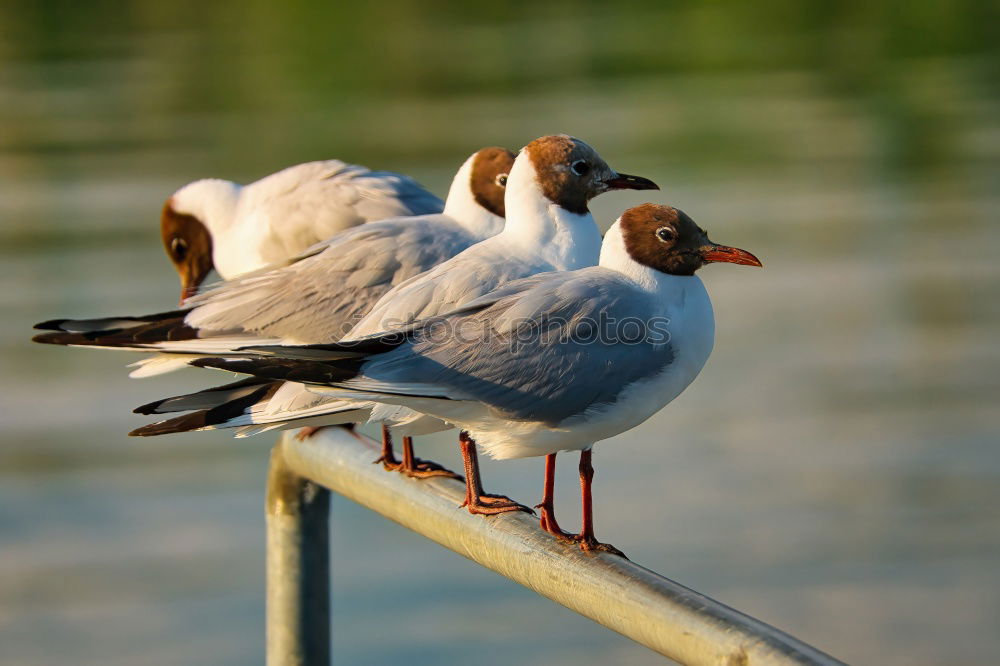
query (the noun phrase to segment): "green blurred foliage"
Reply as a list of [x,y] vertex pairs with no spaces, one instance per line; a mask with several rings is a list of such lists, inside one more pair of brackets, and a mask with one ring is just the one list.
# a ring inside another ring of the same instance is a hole
[[[443,101],[477,99],[500,106],[564,91],[583,96],[625,89],[629,96],[657,90],[668,100],[678,90],[678,119],[687,129],[682,149],[727,160],[757,153],[768,146],[731,140],[729,110],[717,108],[727,88],[769,73],[805,75],[812,90],[860,108],[877,122],[885,163],[893,168],[919,170],[946,159],[954,96],[996,97],[998,76],[997,4],[972,1],[858,2],[825,3],[772,0],[762,2],[663,3],[659,2],[518,2],[498,4],[455,2],[300,3],[248,2],[13,2],[0,6],[0,64],[32,63],[20,85],[80,89],[107,85],[107,77],[126,79],[130,85],[98,100],[99,109],[67,107],[82,116],[99,111],[118,115],[127,129],[129,116],[154,110],[169,119],[211,113],[280,115],[285,124],[301,111],[304,126],[361,127],[370,106],[431,104],[406,128],[413,152],[449,154],[455,146],[441,144],[442,129],[431,127],[431,142],[419,136]],[[41,152],[75,149],[114,150],[129,147],[128,131],[119,136],[32,137],[31,122],[15,112],[5,119],[14,149]],[[282,135],[274,142],[288,152],[307,147],[313,136],[294,127],[277,128],[249,128]],[[716,80],[711,94],[687,95],[693,79]],[[379,156],[387,150],[373,139],[364,154]],[[455,119],[444,117],[435,124],[450,128]],[[390,122],[406,122],[388,113]]]

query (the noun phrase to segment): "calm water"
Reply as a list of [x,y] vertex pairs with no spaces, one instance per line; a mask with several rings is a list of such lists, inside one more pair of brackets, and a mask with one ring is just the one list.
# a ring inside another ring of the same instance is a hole
[[[157,215],[163,200],[182,183],[206,175],[248,181],[292,163],[331,156],[410,173],[441,194],[466,154],[488,143],[518,147],[537,135],[563,130],[587,139],[620,169],[652,177],[665,188],[655,199],[680,205],[722,242],[747,247],[764,260],[763,272],[718,265],[703,271],[719,320],[716,351],[699,380],[676,402],[638,430],[597,447],[597,530],[635,560],[787,630],[849,662],[889,664],[985,664],[1000,651],[1000,418],[1000,238],[995,211],[1000,210],[1000,65],[989,13],[969,4],[805,8],[796,3],[724,3],[682,11],[629,5],[502,7],[431,14],[416,3],[294,9],[270,3],[14,3],[0,6],[0,303],[0,352],[5,378],[0,410],[0,660],[5,664],[247,664],[263,662],[263,484],[270,437],[236,441],[218,434],[131,441],[124,433],[144,422],[130,407],[207,382],[197,371],[140,382],[125,378],[126,355],[31,346],[29,325],[49,317],[151,311],[173,307],[177,282],[158,245]],[[449,664],[472,653],[481,664],[656,663],[646,650],[339,498],[334,507],[334,657],[346,664]],[[489,486],[528,502],[540,493],[540,460],[485,464]],[[577,520],[574,465],[567,459],[559,477],[563,522]],[[606,224],[647,193],[602,196],[593,211]],[[457,465],[449,437],[421,443],[424,455]]]

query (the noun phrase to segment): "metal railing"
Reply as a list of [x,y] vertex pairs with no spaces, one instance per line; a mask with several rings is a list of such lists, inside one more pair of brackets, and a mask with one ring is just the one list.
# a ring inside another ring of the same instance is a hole
[[330,489],[663,655],[683,664],[722,666],[781,664],[833,665],[843,663],[781,631],[629,561],[609,554],[585,554],[573,545],[562,544],[540,529],[536,519],[520,512],[484,519],[459,507],[465,496],[462,482],[444,477],[415,481],[372,464],[379,452],[375,441],[341,428],[326,428],[303,442],[285,434],[272,451],[267,498],[267,665],[271,666],[312,666],[330,663],[329,567],[328,522]]

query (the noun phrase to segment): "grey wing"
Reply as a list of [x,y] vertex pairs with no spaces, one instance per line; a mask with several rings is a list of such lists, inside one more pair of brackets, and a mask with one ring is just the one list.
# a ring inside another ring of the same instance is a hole
[[193,308],[185,322],[202,330],[223,331],[241,330],[255,335],[281,339],[291,345],[338,341],[394,285],[423,272],[466,248],[474,240],[455,225],[444,223],[436,216],[379,222],[343,232],[326,244],[312,248],[304,257],[286,266],[231,280],[191,300]]
[[262,247],[268,262],[279,261],[337,233],[360,224],[392,218],[440,213],[445,203],[406,175],[375,170],[334,160],[301,164],[281,171],[248,187],[245,191],[245,202],[241,202],[248,222],[272,230]]
[[[508,285],[498,300],[476,311],[444,317],[417,332],[412,343],[365,365],[362,376],[346,384],[382,391],[388,382],[405,394],[407,386],[432,386],[441,396],[481,401],[512,419],[556,423],[593,407],[612,403],[627,385],[657,373],[671,363],[673,355],[666,329],[649,320],[647,298],[611,271],[596,267],[573,272],[537,275]],[[635,321],[641,330],[621,330],[620,322]]]
[[416,321],[452,312],[471,302],[487,296],[511,282],[533,275],[551,267],[542,264],[515,260],[507,256],[493,255],[493,250],[488,241],[477,245],[422,275],[400,284],[384,295],[349,334],[348,338],[358,338],[405,327]]
[[[404,215],[422,215],[443,212],[445,202],[425,188],[414,179],[398,173],[383,171],[371,171],[365,176],[357,177],[360,195],[357,207],[360,215],[371,221]],[[383,192],[389,192],[402,208],[403,212],[386,215],[383,205]]]

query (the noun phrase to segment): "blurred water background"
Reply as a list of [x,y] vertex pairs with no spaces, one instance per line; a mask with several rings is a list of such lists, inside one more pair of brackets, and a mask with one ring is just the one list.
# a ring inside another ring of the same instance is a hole
[[[1000,401],[1000,200],[1000,66],[996,3],[726,2],[677,6],[658,3],[279,3],[261,2],[6,2],[0,5],[0,357],[3,367],[0,461],[0,661],[4,664],[250,664],[263,662],[263,487],[270,436],[238,441],[217,433],[134,441],[124,433],[146,421],[129,413],[134,405],[218,380],[196,371],[142,382],[125,378],[127,355],[30,345],[30,324],[49,317],[149,312],[173,307],[179,286],[158,241],[158,213],[165,198],[184,182],[211,175],[247,182],[296,162],[333,157],[412,174],[441,195],[464,156],[483,145],[520,146],[541,133],[568,132],[592,142],[614,167],[658,180],[663,192],[607,194],[592,207],[605,226],[624,208],[652,198],[683,207],[719,241],[745,247],[763,258],[765,270],[717,266],[702,271],[717,308],[717,349],[698,381],[677,401],[639,429],[596,448],[597,533],[643,564],[776,625],[850,662],[888,664],[990,664],[1000,647],[1000,459],[997,412]],[[657,663],[644,649],[344,500],[335,499],[333,514],[334,658],[344,664],[445,664],[475,653],[477,664]],[[484,464],[488,486],[533,504],[541,493],[541,460]],[[558,501],[564,526],[578,520],[574,456],[563,456]],[[459,465],[451,436],[419,443],[424,456]]]

